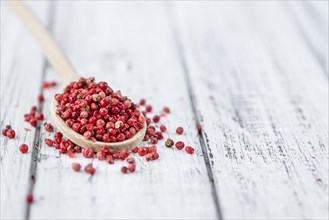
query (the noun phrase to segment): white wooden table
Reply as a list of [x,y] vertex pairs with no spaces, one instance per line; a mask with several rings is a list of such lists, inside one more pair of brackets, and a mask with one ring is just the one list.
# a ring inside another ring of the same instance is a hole
[[[187,132],[182,140],[196,148],[196,152],[193,156],[163,147],[160,143],[160,160],[147,163],[144,158],[137,157],[137,171],[129,176],[120,173],[121,161],[109,166],[106,162],[94,161],[97,171],[92,177],[83,173],[72,173],[71,162],[77,161],[84,165],[92,161],[81,157],[72,159],[45,145],[43,139],[49,135],[41,126],[28,132],[23,129],[31,127],[23,121],[23,116],[32,105],[36,105],[38,94],[43,93],[47,101],[38,106],[46,115],[46,120],[50,120],[48,113],[50,99],[56,89],[41,90],[42,80],[59,80],[43,56],[39,47],[31,36],[5,4],[1,0],[1,128],[10,123],[17,132],[17,137],[11,141],[1,135],[1,219],[131,219],[242,219],[276,219],[280,218],[301,219],[328,219],[328,1],[297,1],[291,2],[245,1],[171,2],[67,1],[34,1],[28,3],[42,21],[49,28],[79,71],[85,76],[95,76],[97,80],[107,81],[113,88],[120,89],[135,100],[146,98],[158,111],[165,105],[169,105],[173,113],[163,121],[171,131],[181,124]],[[27,143],[30,147],[28,154],[21,154],[17,147],[22,143]],[[29,206],[24,200],[28,192],[33,192],[35,202]],[[203,128],[202,136],[198,136],[195,124],[199,120]],[[179,138],[172,131],[165,136]]]

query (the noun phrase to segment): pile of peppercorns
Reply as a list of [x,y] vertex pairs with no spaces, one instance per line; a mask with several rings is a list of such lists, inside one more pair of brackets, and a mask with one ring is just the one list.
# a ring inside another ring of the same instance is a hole
[[105,82],[96,83],[94,77],[89,78],[80,78],[77,82],[72,82],[64,89],[63,93],[57,94],[54,96],[58,103],[56,110],[56,114],[58,114],[72,130],[83,135],[86,139],[94,141],[111,142],[120,142],[132,138],[138,131],[144,127],[145,122],[145,118],[140,112],[137,107],[127,96],[123,96],[120,91],[114,92],[112,88]]

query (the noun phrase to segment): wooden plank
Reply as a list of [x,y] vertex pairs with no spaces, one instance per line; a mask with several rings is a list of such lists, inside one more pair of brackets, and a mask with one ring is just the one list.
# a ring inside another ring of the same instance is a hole
[[[5,4],[1,0],[1,94],[1,118],[0,122],[2,130],[9,123],[17,133],[15,139],[8,139],[1,135],[0,142],[0,170],[0,184],[1,188],[0,199],[0,219],[23,219],[26,215],[26,211],[28,207],[25,201],[27,193],[30,191],[30,169],[33,147],[36,142],[35,140],[36,129],[23,121],[23,114],[29,112],[32,105],[36,105],[42,79],[44,63],[44,59],[38,46],[32,37]],[[47,2],[29,2],[35,8],[38,15],[45,23],[47,20]],[[30,147],[29,152],[23,155],[19,152],[18,148],[21,143],[25,143]],[[25,131],[24,128],[31,128],[31,131]],[[33,62],[30,58],[33,57]]]
[[306,42],[309,46],[314,55],[319,62],[325,72],[328,76],[328,64],[329,56],[328,58],[329,44],[328,46],[329,33],[328,28],[329,26],[328,21],[329,23],[328,15],[329,17],[328,5],[328,1],[307,2],[294,2],[292,1],[287,9],[289,9],[290,14],[295,22],[299,30],[301,36],[303,36]]
[[203,125],[205,142],[210,160],[223,217],[227,219],[263,219],[267,218],[276,219],[328,219],[328,81],[321,68],[283,7],[279,2],[226,2],[176,2],[171,8],[172,24],[179,33],[176,37],[181,59],[191,85],[192,96],[195,100],[197,111]]
[[[74,173],[71,169],[71,162],[78,161],[84,166],[90,161],[80,157],[72,160],[65,155],[60,155],[53,149],[42,145],[38,161],[35,191],[36,202],[31,208],[31,219],[38,219],[50,218],[57,219],[71,218],[82,219],[105,219],[132,218],[136,219],[177,218],[197,219],[204,218],[217,218],[219,214],[215,205],[210,182],[202,155],[190,105],[182,71],[174,45],[171,31],[162,2],[78,2],[58,2],[55,18],[55,35],[77,68],[85,76],[96,76],[96,80],[105,80],[115,89],[121,88],[122,92],[136,100],[144,97],[154,104],[155,111],[160,111],[164,105],[169,105],[173,113],[168,117],[160,120],[166,125],[170,132],[165,135],[177,140],[180,139],[196,147],[196,153],[192,156],[177,150],[165,148],[163,141],[158,145],[160,153],[160,160],[152,162],[146,162],[144,158],[137,157],[137,170],[134,174],[124,175],[120,173],[120,168],[124,163],[120,162],[110,165],[100,161],[92,161],[98,171],[91,177],[84,173]],[[175,134],[175,130],[180,124],[187,130],[186,135],[179,137]],[[54,91],[45,91],[46,101],[46,107]],[[47,73],[47,77],[54,77],[54,73]],[[43,132],[42,139],[49,134]]]

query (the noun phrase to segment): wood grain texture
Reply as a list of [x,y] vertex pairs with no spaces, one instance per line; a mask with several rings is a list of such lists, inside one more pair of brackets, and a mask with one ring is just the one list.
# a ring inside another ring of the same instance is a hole
[[[134,100],[146,97],[158,113],[167,104],[173,112],[166,118],[162,118],[160,122],[166,124],[169,131],[166,135],[176,140],[182,140],[196,148],[196,153],[192,156],[174,149],[166,149],[161,141],[159,145],[160,157],[158,161],[148,162],[137,156],[137,171],[129,175],[120,174],[120,169],[125,163],[120,161],[110,166],[106,162],[83,158],[78,154],[74,160],[44,145],[44,138],[53,136],[42,128],[25,132],[24,128],[30,126],[23,122],[23,114],[29,111],[32,104],[37,104],[37,94],[43,93],[46,101],[39,106],[45,114],[47,121],[51,121],[49,111],[51,98],[58,88],[40,90],[42,79],[60,81],[43,57],[40,49],[28,32],[1,1],[1,128],[10,123],[17,132],[17,139],[9,140],[1,136],[0,161],[1,219],[229,219],[328,219],[328,74],[328,53],[325,49],[328,44],[328,3],[321,1],[287,2],[277,1],[207,1],[137,2],[99,1],[33,1],[29,3],[38,16],[50,29],[78,71],[84,76],[95,76],[97,80],[107,81],[114,89],[119,89]],[[97,171],[94,176],[72,172],[71,165],[75,160],[84,166],[92,161]],[[31,145],[28,155],[22,155],[17,149],[22,142]],[[36,201],[30,206],[26,206],[25,197],[32,190]],[[186,131],[185,136],[177,136],[174,132],[177,126],[183,126]],[[200,121],[203,128],[202,137],[197,136],[195,121]],[[31,175],[35,176],[35,181],[31,181]],[[39,148],[31,149],[37,143]]]
[[190,78],[198,113],[203,122],[205,139],[222,212],[224,219],[258,218],[328,219],[328,82],[323,70],[305,42],[285,8],[288,4],[281,2],[210,2],[204,3],[196,2],[189,4],[181,2],[171,8],[176,19],[172,22],[177,34],[178,47],[182,55],[182,61]]
[[[42,145],[37,166],[37,179],[34,191],[37,201],[31,208],[31,219],[42,219],[46,218],[59,219],[73,218],[82,219],[105,219],[132,218],[136,219],[177,218],[198,219],[202,218],[213,219],[218,215],[200,148],[192,113],[189,107],[189,101],[181,67],[178,61],[165,9],[161,3],[142,3],[80,2],[78,8],[75,2],[60,2],[56,9],[54,24],[54,33],[77,68],[83,76],[93,75],[99,80],[107,81],[115,89],[120,88],[123,93],[138,101],[143,96],[153,103],[156,112],[160,111],[164,105],[170,106],[173,113],[167,118],[160,119],[166,124],[169,131],[166,135],[176,139],[180,139],[191,145],[196,147],[196,154],[191,156],[184,151],[165,148],[163,140],[158,146],[160,153],[160,160],[152,162],[146,162],[145,158],[136,157],[137,161],[137,169],[134,174],[124,175],[119,170],[126,163],[118,161],[112,166],[103,161],[93,161],[97,171],[92,177],[83,173],[75,173],[71,168],[71,163],[78,160],[83,166],[92,161],[82,158],[71,159],[64,155],[59,155],[56,150]],[[185,136],[179,137],[175,134],[175,130],[178,125],[184,126],[188,132]],[[52,95],[51,91],[45,91],[46,107]],[[53,73],[47,73],[47,77],[53,77]],[[42,138],[49,135],[45,133]]]
[[[36,129],[31,127],[28,123],[23,123],[23,114],[29,112],[32,105],[36,105],[42,79],[42,73],[44,65],[44,59],[38,46],[30,35],[23,27],[19,20],[10,12],[5,4],[1,0],[1,129],[7,124],[11,125],[16,132],[16,139],[8,139],[1,135],[0,140],[0,161],[1,165],[0,180],[1,191],[0,195],[0,219],[24,219],[27,207],[25,200],[27,194],[30,190],[30,167],[33,149],[39,138],[36,134]],[[47,9],[47,4],[40,2],[34,2],[30,4],[35,8],[38,15],[43,21],[46,21]],[[26,143],[30,148],[28,153],[24,155],[19,152],[18,148],[21,143]],[[25,131],[24,128],[30,128],[32,131]],[[33,57],[33,61],[29,58]]]

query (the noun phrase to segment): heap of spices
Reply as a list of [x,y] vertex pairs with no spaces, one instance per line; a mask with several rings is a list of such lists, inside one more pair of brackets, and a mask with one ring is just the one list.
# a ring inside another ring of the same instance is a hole
[[145,118],[137,108],[137,105],[133,103],[130,99],[122,95],[120,91],[115,92],[110,88],[106,82],[102,82],[96,83],[94,77],[89,78],[81,78],[76,82],[72,82],[64,89],[63,93],[55,95],[55,98],[58,103],[56,110],[56,112],[66,123],[70,127],[76,132],[82,134],[85,138],[93,141],[112,142],[120,142],[129,139],[141,129],[144,128]]

